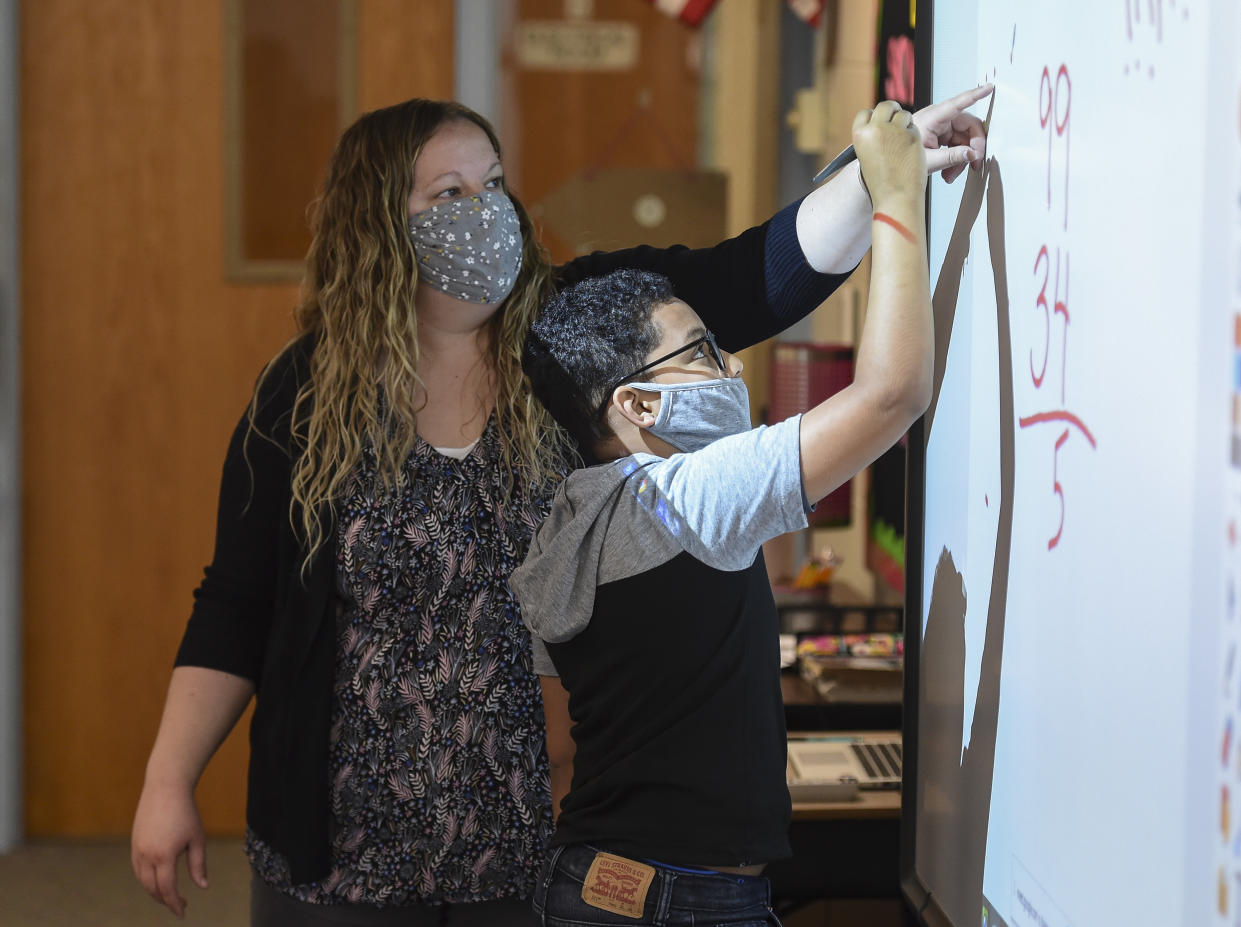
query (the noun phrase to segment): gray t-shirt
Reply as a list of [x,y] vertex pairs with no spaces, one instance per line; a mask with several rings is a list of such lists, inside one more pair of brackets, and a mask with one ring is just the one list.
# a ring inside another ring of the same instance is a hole
[[524,621],[531,630],[536,674],[558,676],[543,641],[560,642],[576,637],[591,621],[596,587],[653,569],[684,552],[718,570],[737,571],[750,567],[764,541],[807,525],[800,461],[800,416],[724,438],[698,451],[664,458],[644,452],[572,473],[557,491],[549,516],[535,534],[524,563],[512,575],[510,584],[520,603]]

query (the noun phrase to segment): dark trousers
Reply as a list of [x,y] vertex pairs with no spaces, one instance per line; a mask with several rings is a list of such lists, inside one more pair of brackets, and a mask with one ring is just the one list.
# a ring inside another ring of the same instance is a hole
[[641,861],[654,867],[655,873],[647,891],[641,918],[628,917],[595,907],[582,900],[583,886],[597,850],[584,844],[550,848],[547,854],[533,901],[534,910],[546,927],[612,927],[616,925],[664,925],[668,927],[720,925],[735,927],[779,927],[779,921],[771,911],[769,883],[764,877],[693,871]]
[[370,905],[327,905],[302,902],[271,887],[255,874],[251,876],[251,927],[387,927],[397,925],[404,927],[533,927],[539,923],[526,899],[516,899],[460,904],[425,905],[381,907]]

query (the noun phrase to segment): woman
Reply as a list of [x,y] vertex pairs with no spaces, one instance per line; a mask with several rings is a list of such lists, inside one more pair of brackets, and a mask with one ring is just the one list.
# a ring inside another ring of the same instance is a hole
[[[253,867],[252,924],[440,923],[525,924],[551,818],[541,703],[527,636],[507,584],[569,458],[566,441],[531,395],[520,369],[521,344],[540,303],[559,285],[628,265],[665,274],[731,351],[768,337],[815,308],[842,280],[868,246],[870,206],[855,170],[763,224],[709,250],[635,248],[550,267],[523,207],[506,192],[496,134],[483,118],[456,103],[413,100],[362,116],[338,141],[317,207],[304,301],[295,314],[301,334],[268,365],[233,436],[224,466],[214,559],[205,573],[176,663],[133,827],[132,866],[147,891],[181,917],[186,905],[176,886],[176,860],[184,851],[192,880],[205,887],[204,835],[192,791],[210,758],[253,696],[246,850]],[[962,127],[963,97],[943,105],[944,140],[979,145],[977,119]],[[964,162],[969,148],[941,148],[943,164]]]

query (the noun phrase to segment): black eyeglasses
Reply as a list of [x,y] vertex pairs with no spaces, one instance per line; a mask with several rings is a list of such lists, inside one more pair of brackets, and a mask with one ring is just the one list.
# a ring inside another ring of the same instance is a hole
[[722,375],[727,376],[728,369],[712,332],[707,331],[704,335],[694,340],[672,352],[646,364],[613,382],[607,389],[604,399],[597,413],[602,415],[606,409],[612,394],[616,388],[632,380],[639,375],[693,348],[705,344],[709,355]]

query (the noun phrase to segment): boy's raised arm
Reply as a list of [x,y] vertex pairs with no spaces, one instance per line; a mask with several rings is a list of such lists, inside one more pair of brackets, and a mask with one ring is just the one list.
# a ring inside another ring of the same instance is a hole
[[933,341],[924,205],[926,166],[922,141],[907,112],[891,101],[858,114],[852,131],[862,173],[873,201],[871,284],[865,326],[859,342],[853,383],[802,416],[800,435],[803,483],[808,500],[817,501],[876,459],[899,438],[926,409],[931,393]]

